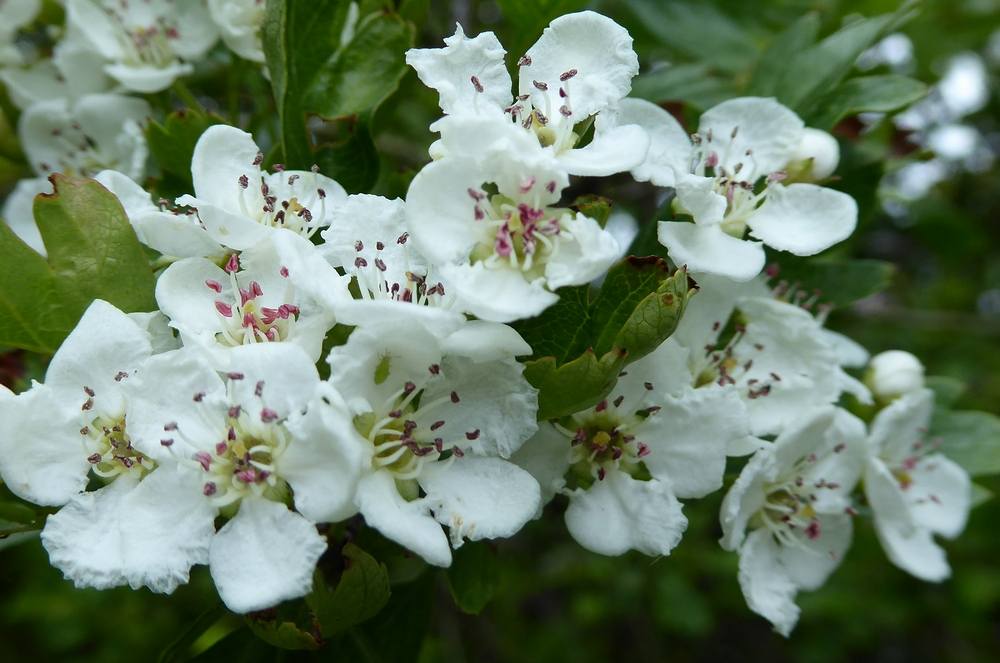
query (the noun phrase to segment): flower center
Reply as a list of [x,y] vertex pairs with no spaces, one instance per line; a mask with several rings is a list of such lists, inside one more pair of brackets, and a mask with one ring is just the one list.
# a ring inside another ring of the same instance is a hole
[[[539,182],[533,177],[528,177],[522,181],[516,199],[500,194],[488,195],[483,188],[478,189],[470,188],[467,193],[475,202],[473,215],[476,222],[482,225],[485,237],[473,250],[471,258],[473,262],[483,262],[488,268],[506,265],[524,272],[531,278],[543,275],[545,263],[557,254],[561,241],[572,240],[572,235],[564,228],[564,221],[569,214],[568,210],[543,206],[540,202]],[[554,193],[556,184],[553,180],[543,187],[550,194]]]
[[[38,162],[41,173],[60,172],[70,175],[91,176],[105,169],[121,169],[119,159],[104,152],[95,140],[84,131],[78,122],[72,121],[61,127],[52,128],[50,132],[55,143],[61,150],[56,163]],[[125,135],[129,136],[129,131],[125,130]],[[127,122],[126,129],[131,124]]]
[[156,463],[134,448],[126,431],[125,415],[116,417],[96,416],[80,429],[85,448],[88,453],[87,459],[94,474],[104,480],[109,481],[126,474],[139,479],[156,467]]
[[[236,180],[240,191],[239,201],[242,214],[266,226],[291,230],[308,239],[320,229],[322,220],[326,218],[326,191],[321,186],[317,175],[319,166],[313,165],[310,174],[291,173],[281,182],[279,187],[272,189],[261,174],[258,181],[251,182],[249,175],[243,174]],[[258,166],[263,162],[263,153],[258,153],[251,165]],[[274,165],[275,172],[283,172],[284,168],[278,164]],[[315,221],[313,210],[318,210],[319,217]],[[259,197],[251,187],[259,190]]]
[[[511,116],[512,121],[519,123],[524,129],[534,132],[543,148],[551,146],[557,154],[573,149],[579,140],[581,134],[574,131],[574,113],[571,98],[571,80],[579,74],[578,69],[572,68],[561,74],[558,83],[532,80],[536,93],[519,95],[509,107],[503,111]],[[531,58],[525,54],[518,63],[520,76],[531,75],[526,69],[531,66]],[[474,77],[472,83],[477,90],[482,91]]]
[[104,10],[117,28],[116,37],[124,53],[123,63],[133,66],[150,66],[158,68],[166,67],[176,59],[171,43],[181,37],[176,20],[163,11],[162,3],[154,2],[129,2],[122,0],[118,2],[105,2]]
[[[215,308],[221,323],[221,331],[216,333],[216,340],[223,345],[233,347],[246,344],[287,340],[293,333],[294,327],[300,313],[299,307],[292,303],[283,303],[276,308],[263,306],[260,299],[264,294],[261,284],[252,279],[246,288],[240,287],[235,274],[240,270],[239,258],[233,253],[224,267],[230,278],[230,297],[225,300],[221,299],[215,301]],[[223,288],[219,281],[207,280],[204,286],[221,295]],[[284,277],[288,271],[283,267],[279,273]],[[240,293],[238,302],[232,293]],[[289,286],[286,296],[290,294],[291,287]]]
[[775,372],[769,372],[765,377],[753,372],[754,377],[750,377],[755,362],[754,355],[766,350],[765,346],[759,343],[749,343],[746,338],[747,318],[737,309],[724,325],[720,320],[713,323],[712,330],[719,333],[714,342],[706,345],[702,358],[693,360],[698,370],[694,370],[696,388],[714,384],[721,386],[736,385],[745,390],[745,397],[751,400],[768,396],[776,382],[781,382],[781,376]]
[[388,300],[440,307],[447,307],[454,299],[445,297],[445,288],[442,283],[433,279],[428,269],[414,265],[409,252],[406,248],[409,236],[406,231],[394,240],[393,248],[398,247],[403,250],[387,251],[385,242],[376,240],[374,253],[365,251],[365,243],[360,239],[355,242],[354,247],[357,254],[352,272],[356,282],[362,299],[377,300]]

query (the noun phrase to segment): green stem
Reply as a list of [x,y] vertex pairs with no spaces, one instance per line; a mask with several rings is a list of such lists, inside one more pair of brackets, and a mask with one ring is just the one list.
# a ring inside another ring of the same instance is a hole
[[182,80],[178,79],[172,84],[172,89],[174,93],[180,100],[183,104],[189,108],[203,111],[206,109]]
[[15,534],[16,534],[41,530],[44,524],[44,520],[42,523],[28,525],[12,528],[0,530],[0,540],[5,539]]

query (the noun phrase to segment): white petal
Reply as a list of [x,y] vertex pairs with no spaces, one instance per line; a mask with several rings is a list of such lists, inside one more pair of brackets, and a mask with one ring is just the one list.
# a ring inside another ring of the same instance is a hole
[[58,391],[43,385],[36,385],[32,389],[13,398],[7,397],[0,402],[0,477],[14,495],[33,503],[46,506],[62,505],[85,488],[90,467],[79,431],[81,425],[80,402],[68,401],[66,391]]
[[[652,352],[630,364],[607,399],[612,401],[619,396],[625,397],[623,407],[634,411],[653,404],[652,394],[658,400],[665,395],[678,395],[687,391],[695,381],[689,367],[690,351],[670,338],[663,342]],[[653,388],[647,390],[647,384]]]
[[[156,299],[161,311],[171,319],[175,327],[182,327],[189,333],[220,330],[221,323],[219,319],[220,315],[215,306],[215,301],[232,302],[230,280],[228,274],[208,259],[194,257],[180,260],[172,264],[161,274],[156,286]],[[206,282],[218,283],[222,288],[222,292],[218,293],[207,286]]]
[[137,324],[148,336],[153,354],[158,354],[180,348],[180,344],[169,324],[169,319],[158,310],[144,313],[140,312],[127,314],[129,318]]
[[714,224],[721,223],[724,218],[728,203],[725,197],[715,191],[715,184],[713,178],[684,174],[678,174],[675,186],[677,197],[677,201],[681,208],[692,216],[697,224]]
[[187,60],[194,61],[203,58],[218,38],[218,31],[204,2],[200,1],[177,2],[172,9],[172,14],[176,21],[179,38],[172,41],[171,46],[174,53]]
[[471,265],[442,265],[441,272],[451,284],[451,291],[456,295],[456,307],[485,320],[504,323],[536,316],[558,300],[558,295],[547,290],[540,279],[528,283],[521,271],[504,267],[489,269],[482,262]]
[[655,403],[663,408],[650,416],[632,432],[638,441],[645,442],[651,451],[643,460],[652,475],[660,480],[669,480],[676,495],[681,498],[702,497],[722,487],[728,449],[730,445],[749,436],[749,422],[745,407],[734,389],[718,387],[705,387],[697,389],[689,388],[676,396],[667,395]]
[[442,349],[447,354],[469,357],[477,361],[490,361],[529,355],[533,351],[517,331],[507,325],[480,320],[472,320],[464,323],[442,340]]
[[40,178],[23,179],[18,181],[13,191],[9,193],[0,210],[0,217],[8,224],[15,234],[31,248],[42,255],[46,256],[46,250],[40,232],[34,219],[33,210],[34,199],[40,193],[51,193],[53,187],[47,178]]
[[[744,97],[725,101],[706,111],[700,119],[699,130],[705,151],[715,151],[719,158],[719,164],[732,173],[738,163],[744,162],[744,167],[752,166],[754,179],[782,169],[786,166],[800,142],[804,124],[796,114],[772,98]],[[748,159],[746,152],[749,148],[753,157]],[[712,142],[707,140],[710,131],[712,135]],[[748,172],[741,172],[741,176],[748,177]],[[736,137],[731,138],[735,129]]]
[[454,158],[433,162],[424,167],[411,182],[406,198],[406,212],[408,229],[420,252],[432,262],[440,264],[450,262],[465,260],[476,243],[489,239],[488,229],[474,224],[474,211],[475,201],[468,193],[469,187],[479,187],[492,177],[469,158]]
[[179,585],[187,583],[191,565],[208,563],[209,544],[214,534],[215,510],[202,495],[198,477],[167,466],[155,470],[139,483],[124,476],[96,492],[81,493],[48,519],[41,535],[42,542],[49,554],[51,563],[78,587],[108,588],[126,584],[135,590],[145,586],[155,592],[169,594]]
[[[551,95],[551,108],[556,109],[562,102],[556,94],[561,85],[569,90],[569,104],[572,114],[568,121],[579,122],[626,97],[631,89],[631,80],[638,72],[638,59],[632,47],[632,38],[626,30],[611,19],[591,11],[585,11],[562,16],[552,21],[539,39],[526,53],[531,63],[519,68],[519,94],[531,94],[535,108],[547,109],[545,95]],[[543,93],[533,85],[534,80],[546,84],[549,90]],[[573,70],[577,72],[570,80],[563,82],[559,77]],[[552,118],[559,118],[559,113],[551,112]]]
[[916,450],[915,445],[924,441],[933,412],[934,394],[929,388],[903,395],[878,413],[871,425],[869,443],[874,454],[888,461],[893,465],[901,465],[905,459],[913,455]]
[[447,156],[480,159],[488,158],[491,153],[501,152],[513,155],[528,154],[550,154],[542,149],[538,139],[533,132],[525,130],[505,116],[490,114],[483,115],[447,115],[434,122],[430,127],[431,131],[439,132],[441,136],[430,148],[430,155],[437,161]]
[[[523,376],[523,365],[513,360],[477,362],[463,357],[445,356],[441,364],[442,379],[432,381],[427,387],[422,397],[425,403],[447,398],[452,391],[460,395],[460,403],[427,412],[428,421],[418,420],[419,424],[429,426],[439,419],[446,422],[437,429],[437,435],[446,441],[459,440],[463,448],[469,448],[478,453],[507,457],[536,432],[537,392]],[[469,442],[468,434],[475,435],[474,441]]]
[[602,481],[597,481],[587,490],[578,489],[571,494],[570,503],[565,514],[566,525],[571,535],[583,547],[598,554],[616,556],[633,549],[648,555],[667,555],[680,541],[687,526],[687,520],[681,511],[681,505],[674,496],[668,483],[659,480],[639,481],[620,471],[610,471]]
[[740,550],[738,579],[744,596],[750,609],[769,620],[774,626],[777,632],[787,637],[798,621],[800,610],[794,601],[798,589],[780,562],[781,548],[766,529],[757,529],[749,535]]
[[601,228],[595,220],[579,213],[564,222],[564,230],[572,236],[572,241],[563,241],[559,246],[558,252],[550,257],[546,265],[545,274],[548,287],[553,290],[568,285],[581,285],[601,276],[624,252],[612,234]]
[[165,66],[160,67],[147,65],[111,64],[104,67],[105,72],[129,90],[145,94],[150,94],[162,91],[171,85],[177,78],[188,75],[193,72],[193,65],[174,60]]
[[[473,38],[466,37],[460,25],[456,25],[456,31],[454,35],[445,39],[446,47],[431,49],[411,49],[406,52],[406,62],[415,69],[420,80],[426,85],[438,91],[440,107],[447,114],[463,114],[497,112],[511,101],[512,81],[504,63],[505,51],[493,32],[484,32]],[[478,91],[472,80],[474,75],[483,91]]]
[[824,328],[820,330],[820,335],[833,349],[838,359],[840,365],[847,368],[862,368],[868,363],[869,357],[869,353],[864,347],[847,336]]
[[353,416],[337,391],[331,389],[324,391],[324,398],[313,401],[304,417],[293,417],[286,425],[294,438],[277,460],[277,473],[291,485],[297,510],[310,520],[317,522],[337,522],[352,516],[357,510],[354,500],[363,465],[371,460],[371,447],[357,432],[353,424]]
[[99,5],[92,0],[68,0],[66,5],[67,15],[67,24],[76,26],[81,34],[107,59],[115,59],[123,56],[122,50],[119,39],[118,29],[113,20]]
[[439,523],[448,526],[452,547],[461,547],[464,539],[475,540],[512,537],[535,515],[541,504],[538,483],[530,474],[512,463],[496,458],[483,458],[465,457],[454,461],[449,466],[441,462],[426,464],[418,480],[426,495],[425,500]]
[[775,477],[778,468],[772,447],[765,447],[754,454],[747,463],[723,500],[720,512],[720,520],[723,532],[720,542],[721,547],[729,551],[738,550],[744,541],[746,529],[751,517],[762,508],[766,497],[764,490],[765,485]]
[[659,222],[658,239],[667,248],[671,258],[677,265],[686,265],[693,272],[703,272],[726,277],[739,281],[748,281],[758,275],[765,265],[765,254],[761,243],[738,239],[727,234],[717,225],[703,225],[681,222]]
[[83,388],[88,387],[95,392],[93,407],[94,412],[114,414],[122,411],[121,388],[124,377],[133,373],[152,352],[148,334],[123,312],[107,302],[98,299],[91,303],[76,326],[53,357],[46,374],[46,385],[63,388],[81,393],[81,404],[85,399]]
[[438,522],[429,514],[430,507],[423,499],[409,502],[401,498],[391,473],[379,471],[363,478],[358,486],[357,504],[367,523],[389,538],[417,554],[430,564],[441,567],[449,567],[452,559],[447,537]]
[[[614,121],[620,125],[634,124],[644,129],[649,137],[650,143],[645,159],[631,170],[633,177],[640,182],[650,182],[658,186],[674,186],[680,174],[690,172],[692,147],[689,135],[671,114],[657,105],[642,99],[627,98],[621,101],[614,113]],[[608,110],[599,115],[596,124],[598,130],[611,114]]]
[[797,183],[787,186],[773,184],[769,187],[765,203],[746,220],[753,235],[773,248],[803,256],[814,255],[838,243],[851,235],[857,224],[857,205],[853,198],[845,193],[811,184]]
[[244,613],[272,607],[283,601],[303,596],[310,592],[316,563],[327,547],[327,540],[317,532],[314,524],[279,503],[259,498],[242,500],[238,514],[217,532],[212,541],[209,556],[211,574],[221,599],[232,612]]
[[649,135],[640,127],[634,124],[624,124],[597,131],[592,141],[584,147],[564,151],[558,158],[559,162],[570,174],[584,176],[606,176],[630,170],[640,165],[649,149],[650,143]]
[[[232,389],[233,398],[242,403],[261,402],[284,418],[303,409],[313,396],[319,383],[319,375],[313,361],[301,347],[290,343],[263,343],[234,347],[230,353],[232,370],[244,375],[245,379],[238,381]],[[261,396],[256,396],[259,391]]]
[[798,545],[780,547],[779,560],[789,577],[799,589],[812,590],[820,588],[826,581],[829,576],[841,563],[850,545],[852,538],[852,527],[851,516],[842,513],[822,515],[817,518],[818,534],[814,539],[800,535],[797,539]]
[[[189,196],[183,196],[177,199],[177,204],[195,207],[198,215],[204,226],[206,232],[213,241],[239,251],[250,249],[268,238],[270,234],[276,231],[239,212],[235,213],[226,208],[214,205]],[[196,189],[198,180],[195,180]],[[247,197],[253,199],[253,195]]]
[[961,467],[941,454],[932,454],[922,458],[911,473],[913,483],[908,490],[908,498],[911,502],[914,521],[919,526],[948,538],[956,538],[964,529],[971,506],[971,484],[968,473]]
[[[541,490],[541,506],[547,504],[565,485],[565,475],[570,466],[570,440],[546,421],[539,425],[539,431],[512,455],[510,460],[530,473],[537,481]],[[540,507],[536,517],[542,515]]]
[[[259,165],[254,165],[259,149],[251,135],[236,128],[224,125],[213,125],[204,132],[197,142],[192,159],[192,175],[196,199],[233,213],[241,211],[241,195],[246,196],[246,208],[252,210],[259,209],[263,203],[259,188],[261,173]],[[247,190],[242,191],[238,181],[243,174],[247,176],[250,184]]]

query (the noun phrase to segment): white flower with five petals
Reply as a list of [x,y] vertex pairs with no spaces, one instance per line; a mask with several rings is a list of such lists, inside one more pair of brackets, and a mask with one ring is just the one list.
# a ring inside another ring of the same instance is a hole
[[868,440],[868,459],[864,476],[865,494],[872,509],[878,537],[892,564],[925,581],[940,582],[951,575],[944,551],[933,539],[936,534],[952,540],[964,530],[971,504],[971,484],[968,474],[962,467],[939,452],[935,441],[928,438],[928,429],[933,411],[934,395],[930,389],[921,389],[901,396],[878,414],[872,423]]

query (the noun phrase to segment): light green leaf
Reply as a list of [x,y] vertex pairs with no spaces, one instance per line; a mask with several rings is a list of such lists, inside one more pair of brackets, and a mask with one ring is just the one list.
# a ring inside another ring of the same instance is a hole
[[771,96],[775,94],[780,79],[789,65],[798,55],[815,43],[820,25],[819,13],[811,12],[804,15],[774,38],[757,63],[746,94],[756,96]]
[[817,105],[818,111],[813,115],[806,118],[810,126],[826,129],[832,128],[839,120],[846,116],[868,111],[889,112],[904,108],[925,96],[928,90],[924,83],[906,76],[894,74],[858,77],[847,80],[823,98]]
[[992,414],[978,411],[936,411],[930,427],[930,438],[941,440],[941,452],[963,467],[972,476],[980,476],[1000,473],[1000,418]]
[[939,408],[947,408],[953,405],[963,394],[966,390],[966,384],[961,380],[948,376],[927,376],[925,380],[926,386],[935,392],[935,405]]
[[52,354],[76,324],[86,307],[96,298],[104,299],[127,312],[155,310],[154,288],[155,279],[147,256],[116,197],[94,180],[54,174],[51,178],[56,191],[36,197],[34,215],[48,253],[47,260],[30,249],[2,223],[0,235],[0,344]]
[[890,285],[895,272],[895,266],[885,261],[862,259],[836,260],[820,260],[794,257],[783,253],[777,260],[780,267],[777,280],[784,281],[810,295],[817,295],[819,302],[830,304],[836,307],[842,307],[886,289]]
[[331,591],[320,576],[316,578],[313,590],[305,599],[315,615],[324,637],[331,637],[344,632],[376,615],[388,601],[391,592],[386,566],[354,544],[348,542],[341,551],[347,565],[335,589]]
[[497,564],[496,554],[486,542],[468,542],[455,551],[452,565],[447,571],[447,575],[450,592],[458,608],[467,614],[479,614],[492,599],[499,583],[499,572]]
[[988,489],[974,482],[971,487],[972,489],[971,502],[970,507],[974,508],[983,504],[990,500],[994,497],[994,493]]
[[526,362],[524,374],[526,379],[539,390],[538,420],[547,420],[569,415],[593,406],[608,394],[614,386],[621,370],[625,366],[626,353],[622,351],[612,351],[598,358],[592,350],[587,350],[575,359],[558,366],[555,358],[550,356]]
[[214,114],[195,109],[181,109],[170,114],[163,123],[151,121],[146,130],[146,138],[151,155],[164,173],[175,178],[186,187],[185,191],[192,191],[191,160],[195,146],[202,133],[211,125],[224,123],[224,119]]

